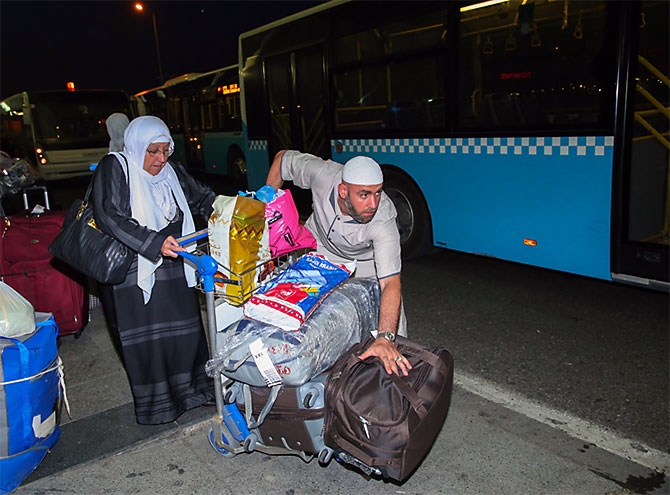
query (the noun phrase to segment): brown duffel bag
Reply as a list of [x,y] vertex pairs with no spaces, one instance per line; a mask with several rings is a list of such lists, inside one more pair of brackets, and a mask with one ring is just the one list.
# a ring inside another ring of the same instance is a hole
[[441,429],[446,418],[450,404],[453,381],[453,358],[447,350],[439,348],[430,349],[420,344],[398,336],[395,342],[400,352],[410,361],[412,368],[408,376],[388,375],[378,357],[361,361],[358,356],[373,342],[372,338],[354,346],[341,357],[331,370],[325,387],[326,409],[324,428],[326,445],[333,449],[340,460],[354,465],[369,475],[374,474],[400,482],[406,480],[427,454]]

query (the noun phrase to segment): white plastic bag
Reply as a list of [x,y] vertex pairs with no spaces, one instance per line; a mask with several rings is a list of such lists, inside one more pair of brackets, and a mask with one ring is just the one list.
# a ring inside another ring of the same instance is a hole
[[30,333],[35,331],[35,313],[34,308],[31,303],[15,290],[4,282],[0,282],[0,336],[9,337],[14,337]]

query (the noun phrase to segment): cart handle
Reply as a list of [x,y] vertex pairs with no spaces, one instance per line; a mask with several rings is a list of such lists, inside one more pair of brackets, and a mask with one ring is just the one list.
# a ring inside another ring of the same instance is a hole
[[203,230],[196,231],[190,234],[177,238],[176,240],[180,246],[194,242],[208,236],[208,229],[201,229]]
[[195,255],[186,251],[176,251],[177,254],[194,263],[205,292],[214,292],[214,276],[217,272],[218,266],[217,262],[211,256],[204,254]]

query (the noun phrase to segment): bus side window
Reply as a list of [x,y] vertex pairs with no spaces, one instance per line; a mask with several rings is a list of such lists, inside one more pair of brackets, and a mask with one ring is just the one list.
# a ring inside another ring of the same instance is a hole
[[[513,2],[499,8],[508,10],[505,16],[498,10],[462,12],[459,51],[458,106],[459,110],[458,123],[460,127],[469,129],[506,128],[531,129],[556,127],[567,124],[584,127],[610,124],[614,82],[613,73],[605,69],[615,62],[604,41],[609,31],[613,29],[606,14],[605,1],[575,1],[570,4],[571,10],[581,15],[568,18],[568,26],[563,30],[564,15],[561,2],[542,3],[529,10]],[[581,22],[580,37],[574,36],[576,22]],[[522,14],[526,16],[524,24],[515,21]]]

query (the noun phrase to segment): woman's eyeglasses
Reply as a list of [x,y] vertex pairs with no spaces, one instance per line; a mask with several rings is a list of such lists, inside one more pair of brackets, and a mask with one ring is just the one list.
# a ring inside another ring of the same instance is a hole
[[170,150],[166,150],[154,149],[156,150],[147,149],[146,152],[148,154],[152,157],[154,158],[158,156],[159,154],[164,157],[167,158],[171,155],[172,151]]

